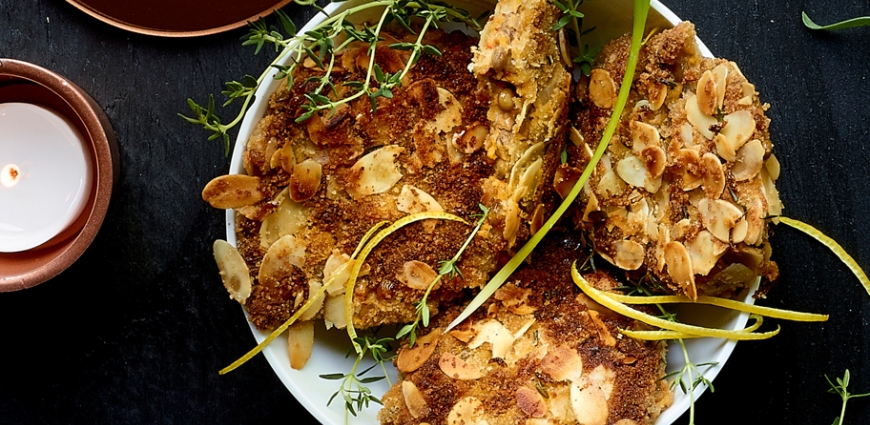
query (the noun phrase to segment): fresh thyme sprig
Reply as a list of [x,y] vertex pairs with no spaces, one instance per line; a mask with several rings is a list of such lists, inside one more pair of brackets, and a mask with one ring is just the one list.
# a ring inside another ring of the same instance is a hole
[[[222,138],[225,143],[225,154],[229,154],[230,140],[228,131],[240,123],[252,101],[257,88],[274,72],[273,79],[286,79],[289,88],[293,83],[294,70],[308,57],[324,72],[320,76],[310,78],[307,82],[318,82],[317,88],[306,94],[306,103],[302,105],[303,112],[296,121],[303,121],[324,110],[334,111],[336,107],[367,95],[375,110],[378,97],[391,98],[393,89],[401,86],[404,77],[423,54],[441,55],[438,49],[421,41],[429,28],[439,28],[439,23],[460,22],[475,30],[481,30],[479,23],[464,10],[438,1],[412,0],[374,0],[348,8],[325,19],[312,30],[299,34],[292,20],[282,11],[276,10],[275,14],[281,26],[268,25],[264,19],[251,23],[242,44],[255,46],[255,55],[267,46],[272,46],[278,55],[259,77],[245,76],[241,82],[236,81],[228,82],[223,93],[227,98],[224,107],[238,100],[242,101],[241,108],[233,120],[225,124],[215,112],[215,99],[211,95],[205,107],[188,98],[193,117],[178,114],[188,122],[199,125],[212,133],[208,140]],[[336,56],[354,42],[367,43],[369,60],[364,80],[343,83],[351,92],[340,98],[332,79]],[[401,72],[391,74],[383,71],[375,62],[375,54],[379,43],[384,40],[380,33],[392,21],[419,37],[412,43],[393,43],[390,48],[410,51],[410,57]],[[363,25],[360,29],[349,18],[363,11],[383,8],[376,26]],[[312,0],[294,0],[297,4],[314,7],[323,12]],[[419,33],[412,30],[412,22],[423,20]]]
[[461,271],[456,265],[460,257],[477,233],[486,219],[490,210],[485,206],[480,204],[481,214],[477,215],[478,219],[474,229],[452,259],[439,261],[439,269],[438,274],[428,286],[421,300],[415,304],[416,316],[415,321],[402,327],[396,335],[397,340],[407,335],[409,340],[409,347],[415,346],[417,336],[416,333],[421,324],[423,328],[428,327],[430,319],[430,311],[427,303],[430,292],[437,284],[443,276],[449,276],[451,279],[457,275],[462,276]]
[[847,389],[850,379],[850,372],[846,368],[843,378],[836,378],[836,384],[830,380],[830,379],[826,374],[825,377],[831,387],[827,392],[834,394],[838,394],[842,400],[842,405],[840,415],[834,419],[833,425],[842,425],[844,419],[847,403],[849,399],[870,396],[870,393],[854,394],[849,393]]
[[[366,385],[385,379],[391,385],[384,364],[391,359],[384,356],[392,350],[390,343],[395,340],[390,337],[377,338],[376,336],[363,336],[356,338],[356,342],[364,349],[358,355],[351,370],[347,374],[339,373],[319,375],[322,379],[342,381],[339,389],[330,398],[326,405],[331,404],[333,400],[340,396],[344,400],[346,412],[356,416],[358,412],[367,407],[372,403],[383,404],[379,398],[373,395],[371,389]],[[367,353],[369,353],[376,363],[361,371],[357,372]],[[365,374],[378,366],[384,371],[384,376],[376,376],[364,377]],[[349,417],[345,416],[346,423]]]
[[583,19],[585,15],[577,9],[584,3],[584,0],[554,0],[552,1],[563,14],[551,30],[557,31],[565,29],[574,34],[574,41],[571,43],[576,51],[577,55],[571,59],[585,76],[589,76],[591,72],[593,62],[600,50],[591,50],[589,46],[582,43],[582,37],[595,29],[595,27],[583,30],[582,25]]
[[699,368],[704,367],[708,369],[718,364],[718,362],[707,362],[696,364],[692,363],[683,339],[677,339],[676,341],[680,346],[684,359],[685,364],[680,370],[672,372],[664,376],[663,379],[673,379],[670,383],[670,389],[673,391],[678,384],[685,395],[686,393],[690,398],[689,420],[689,425],[694,425],[695,405],[694,390],[701,385],[705,385],[709,388],[711,392],[715,391],[712,383]]
[[802,12],[802,22],[808,29],[817,30],[838,30],[866,26],[870,26],[870,16],[857,17],[827,25],[819,25],[810,19],[806,12]]

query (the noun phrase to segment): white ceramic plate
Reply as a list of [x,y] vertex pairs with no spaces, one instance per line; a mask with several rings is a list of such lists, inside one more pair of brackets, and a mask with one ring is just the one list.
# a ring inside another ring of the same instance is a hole
[[[267,347],[263,353],[280,379],[299,402],[320,422],[330,425],[345,425],[344,405],[339,399],[327,406],[328,400],[337,389],[340,381],[320,379],[321,374],[346,373],[351,369],[354,359],[346,357],[350,344],[344,330],[326,331],[322,324],[316,327],[314,351],[307,365],[300,371],[290,369],[286,344],[279,340]],[[582,9],[586,15],[584,28],[597,28],[584,39],[592,46],[600,45],[631,30],[632,14],[632,0],[610,0],[585,3]],[[688,353],[694,364],[716,361],[716,365],[704,370],[704,374],[710,381],[716,377],[736,345],[735,341],[706,338],[686,341]],[[253,103],[240,128],[231,163],[231,173],[244,173],[241,159],[244,147],[256,123],[265,112],[269,95],[277,89],[279,83],[273,80],[257,89],[257,100]],[[699,306],[682,312],[679,317],[684,321],[727,329],[743,329],[748,319],[748,314],[726,313],[721,309]],[[672,27],[681,21],[678,17],[658,1],[653,0],[646,29]],[[656,425],[669,425],[689,409],[690,397],[676,389],[673,405],[658,418]],[[372,406],[347,422],[354,424],[377,424],[378,404]],[[470,11],[474,17],[493,4],[484,0],[458,0],[453,2]],[[668,356],[668,371],[680,370],[685,364],[680,349],[672,349]],[[234,212],[228,209],[226,219],[228,242],[235,245]],[[330,4],[325,10],[331,14],[359,3],[355,0]],[[389,386],[384,380],[370,385],[376,396],[385,393]],[[323,20],[324,15],[320,14],[299,31],[308,31]],[[258,343],[269,335],[250,326]],[[713,57],[708,48],[697,40],[702,53],[706,56]],[[695,400],[707,389],[702,385],[694,389]],[[395,383],[396,373],[390,367],[390,380]],[[747,295],[745,300],[752,303],[752,297]],[[380,371],[373,370],[372,375]]]

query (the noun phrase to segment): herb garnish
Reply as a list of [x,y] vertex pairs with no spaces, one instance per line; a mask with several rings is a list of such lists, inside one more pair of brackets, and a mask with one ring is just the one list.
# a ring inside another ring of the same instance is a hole
[[596,28],[582,29],[582,21],[585,15],[577,9],[583,4],[584,0],[554,0],[552,1],[563,14],[551,30],[558,31],[566,30],[574,35],[573,39],[570,43],[576,50],[577,54],[572,60],[585,76],[589,76],[591,72],[593,62],[600,50],[590,50],[589,46],[582,43],[582,37]]
[[838,394],[842,400],[842,405],[840,415],[834,419],[833,425],[842,425],[844,418],[847,403],[849,399],[870,396],[870,393],[854,394],[849,393],[847,389],[850,379],[850,372],[846,368],[843,378],[836,378],[836,384],[830,380],[830,379],[826,374],[825,377],[831,387],[827,392],[834,394]]
[[[330,398],[327,405],[340,395],[345,402],[345,414],[349,413],[356,417],[358,412],[367,407],[372,403],[383,404],[379,398],[373,395],[371,389],[365,385],[385,379],[391,385],[384,363],[392,358],[386,358],[385,354],[393,349],[389,345],[394,339],[390,337],[379,338],[372,336],[363,336],[355,339],[355,343],[364,348],[358,354],[351,371],[346,374],[339,373],[319,375],[321,378],[329,380],[342,380],[341,387]],[[368,352],[376,363],[361,371],[356,372]],[[362,377],[377,366],[381,367],[384,372],[384,376]],[[345,419],[346,423],[348,419],[346,415]]]
[[[194,117],[178,114],[190,123],[200,125],[212,133],[208,140],[223,138],[225,145],[225,154],[229,155],[230,139],[227,132],[241,122],[259,86],[271,73],[275,80],[286,79],[289,88],[294,82],[293,75],[297,67],[308,57],[323,71],[323,75],[311,78],[306,82],[317,82],[317,88],[305,95],[307,100],[297,121],[304,121],[320,111],[334,111],[336,107],[367,95],[375,111],[378,97],[391,98],[393,89],[401,86],[402,80],[423,53],[441,55],[439,49],[421,42],[429,28],[439,28],[439,23],[460,22],[475,30],[481,30],[479,23],[465,11],[445,3],[420,0],[375,0],[351,7],[326,18],[311,30],[301,34],[286,13],[276,9],[276,15],[281,27],[267,25],[263,18],[249,25],[249,33],[243,37],[243,45],[255,45],[255,55],[266,45],[272,45],[277,55],[270,65],[259,77],[245,76],[241,82],[233,81],[226,83],[226,89],[222,92],[227,98],[224,107],[238,100],[242,100],[241,108],[234,119],[225,125],[215,113],[215,102],[212,94],[205,107],[188,98],[188,104]],[[337,54],[354,42],[368,43],[368,64],[364,81],[347,81],[343,85],[351,90],[345,97],[338,98],[338,91],[331,80]],[[414,43],[399,42],[388,46],[393,49],[411,51],[409,59],[402,70],[395,74],[385,73],[375,62],[375,52],[383,38],[380,32],[393,21],[411,33],[418,35]],[[379,8],[383,9],[375,26],[365,25],[359,28],[348,18],[361,12]],[[294,0],[297,4],[312,6],[325,13],[310,0]],[[412,28],[412,24],[422,19],[422,26],[417,32]]]
[[430,318],[430,311],[427,302],[428,297],[431,291],[441,279],[443,276],[448,275],[451,279],[457,275],[462,276],[460,269],[456,266],[456,262],[478,232],[488,216],[490,209],[480,203],[479,207],[482,211],[474,229],[464,243],[450,260],[443,260],[439,262],[440,266],[438,274],[435,278],[428,286],[423,296],[419,302],[415,303],[416,317],[413,323],[403,326],[396,335],[397,340],[407,335],[409,340],[409,346],[414,347],[417,337],[416,332],[422,322],[423,328],[428,327]]

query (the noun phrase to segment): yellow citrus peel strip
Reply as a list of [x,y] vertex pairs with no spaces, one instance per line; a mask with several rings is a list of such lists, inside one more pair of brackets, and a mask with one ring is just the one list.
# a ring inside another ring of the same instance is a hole
[[[652,331],[638,330],[620,329],[620,333],[631,338],[643,340],[669,340],[682,339],[701,338],[698,335],[666,330],[658,330]],[[749,317],[755,320],[753,324],[745,328],[737,331],[740,332],[753,332],[759,328],[763,322],[763,316],[753,315]]]
[[793,321],[810,322],[815,322],[828,321],[829,315],[793,311],[755,305],[734,300],[717,297],[705,296],[699,296],[696,302],[687,297],[681,296],[631,296],[604,292],[604,295],[618,302],[625,304],[669,304],[676,303],[712,305],[732,310],[754,314],[767,317]]
[[820,242],[831,250],[853,273],[864,287],[870,296],[870,280],[863,270],[853,258],[835,241],[811,225],[787,217],[779,216],[774,221],[783,223],[806,234]]
[[363,237],[358,244],[350,260],[338,267],[331,277],[317,292],[314,296],[309,298],[290,318],[272,332],[268,337],[247,353],[228,366],[220,370],[218,374],[223,375],[232,371],[245,363],[259,353],[275,339],[284,332],[294,323],[314,304],[317,299],[321,298],[328,288],[334,281],[336,276],[341,275],[347,268],[351,267],[357,263],[355,258],[364,245],[375,231],[388,222],[380,222],[371,228]]
[[[371,252],[380,242],[391,234],[403,227],[414,222],[427,219],[436,219],[453,221],[457,221],[468,224],[465,220],[455,215],[443,212],[428,211],[408,215],[401,218],[386,228],[378,232],[375,236],[371,237],[362,249],[358,251],[360,257],[357,258],[346,285],[345,300],[345,316],[347,320],[347,332],[357,354],[363,350],[357,341],[357,334],[353,324],[353,294],[356,283],[363,265],[367,257]],[[367,235],[374,232],[371,229]],[[379,223],[378,227],[383,224]]]
[[588,296],[600,304],[619,314],[662,329],[703,337],[723,338],[734,340],[761,340],[771,338],[779,333],[779,327],[773,331],[761,333],[748,332],[744,330],[724,330],[680,323],[667,320],[638,311],[607,296],[605,292],[598,290],[590,285],[577,270],[575,262],[572,266],[571,275],[576,285]]

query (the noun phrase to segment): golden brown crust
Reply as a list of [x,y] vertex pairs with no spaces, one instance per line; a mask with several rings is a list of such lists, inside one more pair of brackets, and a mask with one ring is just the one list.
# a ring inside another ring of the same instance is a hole
[[[621,419],[630,419],[640,424],[650,424],[670,402],[670,395],[663,381],[665,346],[661,343],[639,341],[621,337],[617,329],[634,326],[631,320],[614,314],[590,302],[571,282],[570,265],[582,251],[576,235],[552,234],[534,255],[530,264],[523,266],[497,294],[457,329],[442,335],[440,326],[447,324],[460,310],[454,309],[439,317],[434,324],[436,346],[423,365],[406,372],[402,382],[411,382],[420,392],[427,407],[415,417],[401,391],[402,383],[397,384],[383,398],[385,406],[380,415],[382,424],[454,423],[459,411],[471,404],[475,406],[473,423],[485,420],[489,424],[575,423],[578,416],[586,418],[597,400],[603,402],[605,423],[613,423]],[[606,274],[600,273],[588,277],[597,287],[616,285]],[[588,400],[571,397],[584,391],[599,395]],[[406,343],[399,350],[399,361],[411,350]]]
[[[779,213],[782,207],[773,184],[777,172],[768,130],[767,105],[760,103],[756,91],[732,61],[702,58],[695,43],[694,26],[686,22],[652,37],[642,48],[637,73],[623,117],[603,159],[583,194],[588,206],[579,225],[592,234],[596,249],[603,257],[637,279],[648,276],[656,287],[695,298],[698,294],[725,295],[738,292],[760,275],[769,280],[776,279],[776,265],[770,261],[765,218]],[[606,45],[598,59],[574,119],[580,143],[569,149],[569,168],[583,169],[610,116],[610,108],[605,106],[608,92],[600,88],[611,84],[618,90],[627,60],[629,41],[626,35]]]

